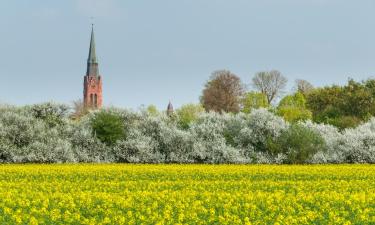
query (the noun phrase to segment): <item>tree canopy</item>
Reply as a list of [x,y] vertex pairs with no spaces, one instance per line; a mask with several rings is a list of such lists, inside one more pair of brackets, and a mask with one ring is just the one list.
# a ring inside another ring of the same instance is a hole
[[206,111],[227,112],[240,112],[240,104],[241,98],[244,92],[244,86],[239,77],[231,72],[227,70],[220,70],[212,73],[210,80],[206,84],[201,97],[201,102]]

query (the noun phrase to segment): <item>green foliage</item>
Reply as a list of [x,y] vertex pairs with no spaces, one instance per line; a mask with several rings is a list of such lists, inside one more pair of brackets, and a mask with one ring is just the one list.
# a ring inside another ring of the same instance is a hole
[[306,104],[306,101],[303,95],[299,92],[298,92],[293,95],[290,95],[286,96],[280,101],[279,106],[280,107],[292,107],[305,108]]
[[286,121],[291,122],[303,121],[308,120],[312,118],[312,114],[309,110],[301,108],[295,107],[282,107],[277,109],[277,114],[283,117]]
[[299,92],[298,92],[293,95],[289,95],[283,98],[280,102],[278,107],[277,108],[276,113],[281,116],[287,121],[290,122],[294,122],[302,120],[308,120],[312,118],[312,113],[307,109],[306,108],[306,101],[304,95]]
[[147,113],[152,116],[155,116],[159,115],[159,112],[156,106],[154,105],[149,105],[146,110],[147,110]]
[[322,123],[328,123],[340,127],[340,128],[355,127],[363,121],[367,121],[371,117],[375,115],[375,80],[369,80],[361,82],[357,82],[353,80],[349,80],[347,85],[343,86],[334,86],[315,89],[307,95],[307,106],[313,113],[313,117],[314,121]]
[[94,134],[100,140],[104,143],[108,145],[112,145],[114,144],[119,140],[124,139],[125,135],[125,127],[123,122],[120,116],[112,112],[105,111],[101,111],[97,113],[96,113],[94,117],[92,119],[91,124]]
[[293,124],[278,137],[276,141],[269,140],[268,143],[269,150],[271,154],[276,155],[281,153],[286,155],[286,163],[296,164],[305,163],[316,153],[325,149],[325,141],[321,135],[306,127],[299,124]]
[[270,107],[268,102],[267,97],[265,94],[256,92],[247,92],[242,100],[242,112],[246,113],[250,113],[253,109],[266,108]]
[[362,121],[358,117],[352,116],[339,116],[341,117],[331,118],[327,119],[327,122],[330,124],[335,126],[341,130],[345,129],[346,128],[353,128],[358,126]]
[[181,106],[176,112],[178,116],[179,120],[178,122],[180,126],[184,129],[185,129],[189,128],[190,124],[198,119],[198,116],[205,111],[202,105],[200,104],[188,104]]

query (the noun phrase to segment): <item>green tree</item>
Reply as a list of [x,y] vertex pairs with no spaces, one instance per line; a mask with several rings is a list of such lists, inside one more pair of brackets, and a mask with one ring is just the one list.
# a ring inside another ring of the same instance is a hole
[[284,97],[280,102],[278,106],[276,111],[278,115],[282,116],[286,121],[293,122],[304,120],[312,119],[312,114],[306,107],[306,101],[303,95],[299,92],[298,92],[293,95],[289,95]]
[[149,115],[153,116],[157,116],[159,113],[159,112],[156,106],[154,105],[149,105],[146,110]]
[[106,111],[103,110],[95,114],[95,115],[92,119],[91,123],[93,131],[95,136],[104,143],[108,145],[112,145],[116,143],[117,141],[125,138],[125,126],[120,116],[112,112]]
[[349,127],[354,127],[364,121],[366,121],[373,116],[375,116],[375,80],[370,80],[359,82],[357,82],[351,79],[345,86],[339,86],[335,85],[322,88],[315,89],[306,96],[307,102],[307,108],[311,110],[313,114],[313,119],[315,122],[328,123],[336,126],[342,129]]
[[186,129],[189,128],[190,124],[195,121],[196,121],[199,115],[200,114],[204,112],[204,109],[202,105],[198,104],[188,104],[181,106],[176,112],[179,119],[179,124],[182,128]]
[[247,92],[242,100],[242,112],[246,113],[250,113],[253,109],[264,108],[270,107],[268,102],[267,97],[265,94],[258,92]]

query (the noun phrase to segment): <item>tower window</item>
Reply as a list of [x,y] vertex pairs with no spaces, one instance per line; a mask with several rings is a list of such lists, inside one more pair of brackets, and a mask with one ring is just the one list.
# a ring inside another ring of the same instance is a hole
[[92,106],[94,102],[94,99],[93,94],[90,94],[90,105]]

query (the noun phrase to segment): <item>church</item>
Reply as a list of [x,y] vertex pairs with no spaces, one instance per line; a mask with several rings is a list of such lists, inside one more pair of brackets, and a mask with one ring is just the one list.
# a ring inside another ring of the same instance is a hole
[[84,82],[83,99],[84,107],[91,108],[98,108],[102,107],[103,100],[102,91],[102,79],[99,70],[98,60],[97,59],[95,46],[94,29],[92,24],[90,45],[89,49],[89,53],[87,63],[87,69],[86,74],[84,77]]
[[[96,50],[94,34],[94,26],[92,25],[90,42],[88,59],[87,60],[87,66],[86,75],[84,76],[83,99],[83,103],[85,108],[90,108],[94,109],[101,108],[103,104],[102,85],[102,78],[99,72],[99,67],[98,60],[96,54]],[[167,114],[172,116],[173,112],[173,107],[170,101],[167,107]]]

